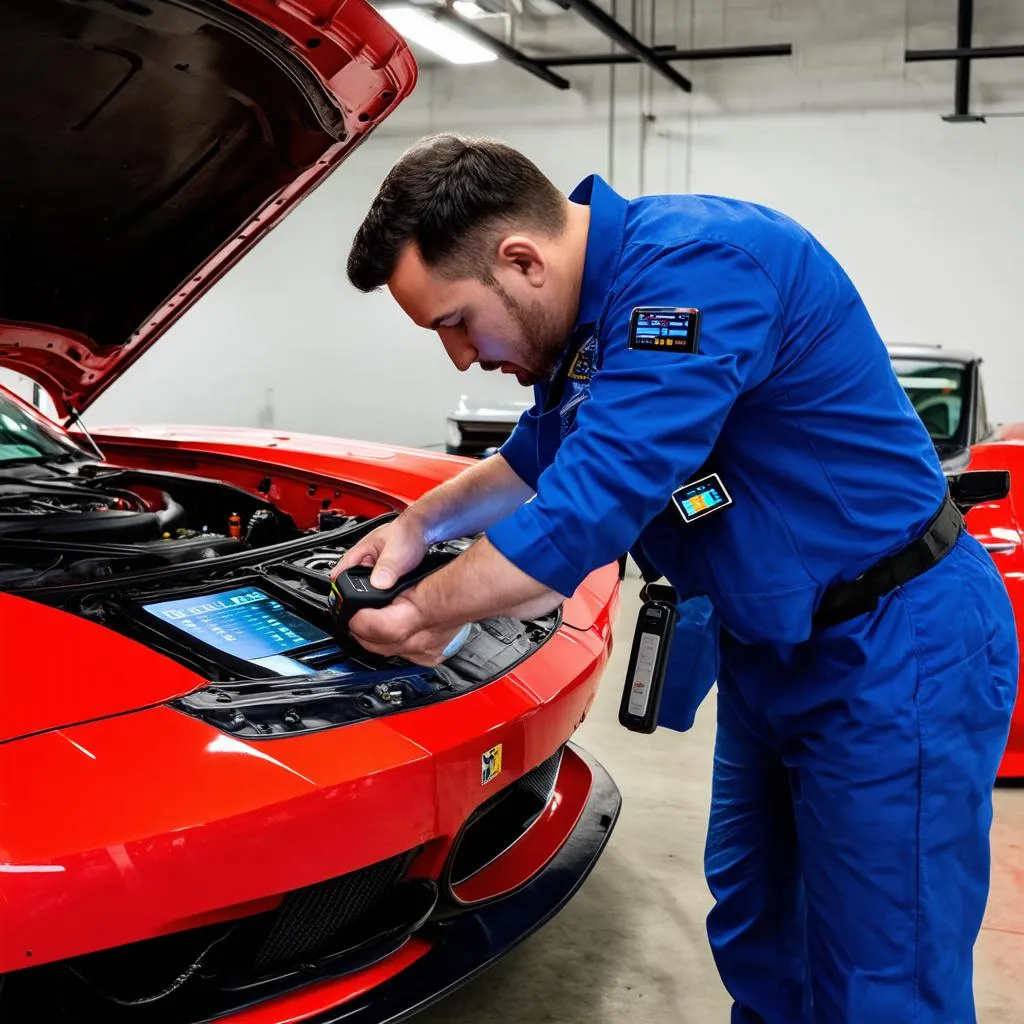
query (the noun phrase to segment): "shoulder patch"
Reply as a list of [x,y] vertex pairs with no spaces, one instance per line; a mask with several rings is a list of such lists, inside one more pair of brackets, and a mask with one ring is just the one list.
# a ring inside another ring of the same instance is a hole
[[672,351],[692,354],[698,351],[701,314],[700,309],[688,307],[636,307],[632,313],[629,333],[628,348],[641,351]]
[[579,349],[573,358],[567,373],[569,379],[579,382],[586,383],[591,380],[594,372],[595,352],[595,337],[591,336]]

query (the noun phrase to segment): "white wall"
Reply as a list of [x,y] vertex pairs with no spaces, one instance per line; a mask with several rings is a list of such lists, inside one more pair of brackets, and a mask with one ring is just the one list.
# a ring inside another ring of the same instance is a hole
[[[975,63],[974,109],[996,114],[985,124],[949,125],[939,118],[952,107],[952,66],[903,63],[903,49],[953,45],[955,0],[913,0],[907,5],[875,0],[856,5],[839,0],[681,0],[677,6],[658,0],[655,42],[702,46],[793,41],[793,58],[678,65],[698,86],[690,98],[638,68],[618,68],[613,83],[608,69],[566,69],[574,90],[559,92],[512,67],[425,68],[415,95],[347,164],[238,266],[96,405],[90,424],[129,420],[257,424],[425,445],[442,443],[444,416],[463,390],[485,397],[519,396],[515,382],[474,372],[463,378],[446,362],[436,338],[408,324],[386,294],[362,296],[350,288],[343,273],[349,242],[382,176],[404,147],[421,134],[446,128],[497,135],[525,150],[566,190],[591,170],[607,175],[627,195],[673,189],[724,193],[773,205],[802,221],[832,249],[858,284],[884,336],[893,343],[932,342],[974,348],[987,359],[991,412],[995,418],[1024,417],[1024,357],[1017,306],[1024,263],[1024,116],[1024,92],[1024,60]],[[978,2],[975,45],[1024,41],[1024,5],[1012,0]],[[579,26],[559,17],[546,25],[521,27],[518,42],[552,50],[599,50],[608,45],[592,35],[565,41]],[[638,23],[649,25],[649,0],[639,0]]]

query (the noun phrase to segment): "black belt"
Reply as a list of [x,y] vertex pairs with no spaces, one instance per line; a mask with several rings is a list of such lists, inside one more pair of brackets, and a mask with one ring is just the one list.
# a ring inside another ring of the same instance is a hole
[[939,511],[932,519],[921,536],[893,555],[882,560],[853,581],[836,584],[828,588],[814,617],[814,627],[825,627],[843,622],[874,610],[882,597],[931,568],[951,551],[964,527],[963,517],[948,494]]

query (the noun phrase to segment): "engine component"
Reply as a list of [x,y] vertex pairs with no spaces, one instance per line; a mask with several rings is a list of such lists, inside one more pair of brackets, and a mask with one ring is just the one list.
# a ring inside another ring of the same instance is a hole
[[152,512],[136,494],[120,491],[101,492],[70,483],[49,480],[35,481],[18,480],[0,483],[0,535],[62,538],[125,543],[158,538],[184,521],[184,508],[167,494],[162,494],[162,507]]
[[532,642],[519,621],[506,616],[484,621],[477,626],[472,635],[445,663],[460,675],[473,680],[491,678],[511,661],[516,661],[530,653]]
[[317,551],[294,562],[310,572],[319,574],[327,578],[341,556],[341,552],[327,551]]
[[275,514],[268,509],[259,509],[250,516],[247,526],[245,537],[247,546],[251,548],[260,548],[276,542],[280,539],[280,532]]
[[[0,547],[3,553],[0,584],[23,591],[36,587],[116,577],[123,573],[212,558],[240,551],[244,546],[266,546],[293,538],[297,532],[293,521],[256,496],[219,481],[171,473],[116,469],[89,463],[70,473],[43,466],[14,474],[0,474]],[[244,544],[242,524],[249,517]]]
[[239,539],[218,534],[207,534],[188,536],[180,536],[175,539],[164,539],[146,542],[135,545],[139,549],[159,554],[163,560],[172,564],[178,564],[203,559],[209,559],[243,550],[243,542]]
[[353,524],[358,521],[357,518],[346,514],[338,510],[325,510],[318,513],[318,528],[321,532],[333,530]]

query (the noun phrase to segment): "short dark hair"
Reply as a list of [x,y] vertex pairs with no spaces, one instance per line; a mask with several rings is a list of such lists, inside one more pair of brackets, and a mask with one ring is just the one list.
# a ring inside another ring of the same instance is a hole
[[451,277],[470,277],[490,281],[493,262],[501,236],[506,230],[538,230],[549,236],[560,234],[566,224],[565,198],[532,161],[516,150],[495,140],[443,134],[422,139],[404,154],[387,175],[355,237],[348,261],[348,277],[355,287],[367,293],[389,282],[403,248],[411,241],[417,245],[426,265]]

